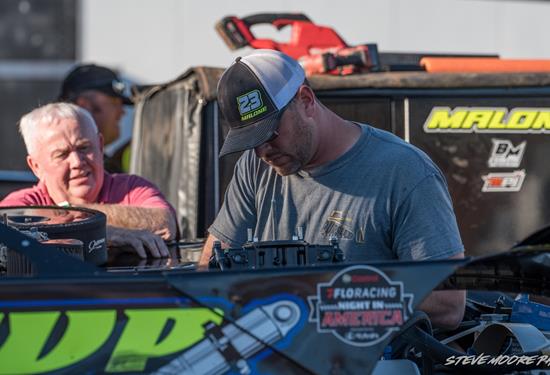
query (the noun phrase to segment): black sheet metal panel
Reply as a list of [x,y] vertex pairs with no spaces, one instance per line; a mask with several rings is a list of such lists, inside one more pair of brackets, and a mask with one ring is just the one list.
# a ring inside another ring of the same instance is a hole
[[[370,373],[386,345],[411,315],[412,311],[433,288],[469,260],[381,263],[240,272],[173,272],[127,276],[103,274],[78,278],[3,279],[0,285],[0,358],[3,364],[0,373],[86,372],[175,373],[225,373],[233,368],[246,366],[251,373],[320,374]],[[370,295],[359,298],[352,296],[358,290]],[[418,273],[430,275],[419,282]],[[330,310],[339,317],[326,316]],[[361,302],[363,307],[346,305]],[[74,347],[71,340],[77,340],[80,344]]]
[[[140,175],[154,182],[166,196],[169,201],[176,209],[183,238],[193,238],[202,237],[204,229],[199,229],[198,215],[203,208],[199,199],[202,188],[199,183],[206,173],[211,173],[211,166],[204,163],[202,150],[206,150],[208,154],[216,151],[208,143],[203,146],[203,142],[207,142],[203,133],[203,127],[213,125],[203,121],[204,109],[210,99],[211,86],[217,79],[220,69],[203,70],[195,69],[187,72],[173,81],[165,84],[151,87],[142,93],[138,93],[134,124],[131,171]],[[208,158],[212,163],[213,157]]]
[[329,95],[323,95],[322,92],[319,96],[321,102],[337,114],[346,119],[352,121],[369,124],[376,127],[390,132],[392,131],[391,110],[390,98],[371,97],[333,97]]
[[[514,88],[503,88],[489,95],[480,96],[476,90],[463,91],[457,94],[450,92],[446,95],[422,97],[410,97],[410,141],[426,152],[443,171],[447,179],[463,241],[468,255],[479,255],[495,249],[507,249],[550,222],[550,199],[548,195],[550,176],[546,155],[550,144],[550,120],[547,126],[537,130],[537,115],[541,120],[550,110],[550,87],[534,95],[527,95]],[[454,112],[456,129],[439,129],[431,130],[426,128],[437,111],[442,118],[451,118]],[[466,116],[462,122],[462,127],[471,123],[474,115],[485,116],[494,121],[493,128],[483,129],[476,121],[470,130],[459,128],[460,116]],[[506,124],[513,122],[513,111],[523,111],[523,129],[506,128]],[[507,114],[498,122],[501,113]]]
[[550,75],[546,73],[437,73],[415,72],[388,72],[384,73],[371,73],[343,76],[321,75],[308,78],[313,88],[318,91],[346,89],[353,93],[353,90],[370,89],[442,89],[478,88],[511,87],[545,87],[550,85]]
[[[387,344],[396,337],[415,309],[436,286],[443,285],[443,289],[472,289],[538,293],[546,297],[550,292],[550,286],[546,277],[550,266],[547,246],[519,249],[506,253],[478,258],[417,262],[378,262],[311,267],[223,272],[185,272],[177,271],[108,273],[63,254],[57,254],[9,227],[0,225],[0,236],[7,245],[41,261],[42,276],[24,279],[2,278],[0,284],[0,373],[147,373],[163,374],[184,373],[226,373],[236,368],[246,369],[248,373],[331,374],[370,373]],[[70,268],[62,267],[61,261],[66,261]],[[419,273],[430,277],[418,278]]]
[[474,258],[467,264],[461,267],[448,279],[439,286],[443,289],[454,289],[496,291],[511,293],[527,293],[537,296],[550,296],[550,281],[546,276],[550,270],[550,254],[548,245],[540,245],[538,246],[526,246],[506,252],[502,252]]

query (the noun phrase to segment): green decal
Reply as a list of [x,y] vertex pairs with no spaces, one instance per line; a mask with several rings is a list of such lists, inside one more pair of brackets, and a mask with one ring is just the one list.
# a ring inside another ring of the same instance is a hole
[[[204,324],[210,321],[220,325],[222,320],[221,316],[205,308],[189,308],[183,309],[178,308],[174,309],[134,309],[125,311],[128,321],[107,365],[105,372],[143,371],[149,358],[164,356],[180,351],[192,345],[204,337]],[[169,334],[160,341],[162,331],[170,318],[174,324]],[[222,314],[221,310],[215,310]]]
[[66,313],[68,320],[66,329],[58,343],[45,356],[38,358],[57,321],[60,317],[61,312],[55,311],[53,312],[21,312],[9,314],[9,327],[10,333],[5,342],[0,349],[0,374],[29,374],[40,373],[60,369],[80,361],[91,355],[104,344],[113,330],[116,319],[116,311],[74,311]]
[[267,111],[267,107],[263,105],[260,91],[256,89],[237,97],[238,110],[241,115],[241,122],[252,118]]

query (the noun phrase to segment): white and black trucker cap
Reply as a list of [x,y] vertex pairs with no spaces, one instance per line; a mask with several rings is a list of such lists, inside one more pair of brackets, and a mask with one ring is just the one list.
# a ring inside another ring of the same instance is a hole
[[259,49],[244,57],[238,57],[234,63],[223,73],[217,88],[218,102],[223,119],[228,124],[230,128],[220,152],[220,156],[257,147],[271,138],[278,125],[282,112],[304,82],[305,74],[298,62],[287,55],[278,51]]

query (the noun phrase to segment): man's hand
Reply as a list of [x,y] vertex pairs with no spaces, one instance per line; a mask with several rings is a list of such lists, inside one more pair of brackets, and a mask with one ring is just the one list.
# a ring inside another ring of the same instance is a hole
[[[212,249],[214,241],[219,241],[217,238],[210,234],[209,235],[203,247],[203,248],[199,262],[197,268],[197,270],[207,270],[208,266],[209,260],[212,254]],[[221,242],[222,247],[223,249],[231,247],[229,245],[223,242]]]
[[147,251],[155,258],[166,257],[170,255],[167,247],[162,238],[155,234],[147,230],[138,230],[107,226],[107,242],[108,246],[117,247],[132,247],[141,258],[147,258]]

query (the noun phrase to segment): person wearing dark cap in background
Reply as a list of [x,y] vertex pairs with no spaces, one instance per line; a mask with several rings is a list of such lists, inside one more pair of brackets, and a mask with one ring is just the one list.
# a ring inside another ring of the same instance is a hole
[[[117,139],[120,133],[119,122],[125,113],[123,105],[133,105],[132,100],[125,95],[125,85],[116,73],[109,68],[92,64],[75,66],[64,79],[58,100],[75,104],[89,111],[94,119],[99,131],[103,136],[104,144],[108,145]],[[106,170],[112,173],[128,172],[123,163],[123,154],[129,150],[127,144],[117,150],[112,156],[104,155],[104,162]]]
[[[218,102],[223,119],[231,126],[219,156],[246,150],[236,164],[233,177],[226,191],[223,205],[209,232],[200,262],[203,268],[211,257],[213,241],[220,240],[223,247],[239,247],[248,240],[247,228],[254,230],[253,236],[261,241],[290,239],[298,227],[304,228],[304,239],[311,244],[326,244],[332,236],[337,236],[347,261],[360,262],[379,260],[414,260],[463,258],[463,248],[445,179],[439,169],[423,152],[390,133],[365,125],[343,119],[322,104],[307,83],[303,69],[296,61],[281,52],[270,50],[256,50],[252,54],[238,59],[224,72],[218,84]],[[464,313],[465,295],[463,291],[438,291],[432,293],[420,306],[431,318],[435,325],[451,328],[459,324]]]

